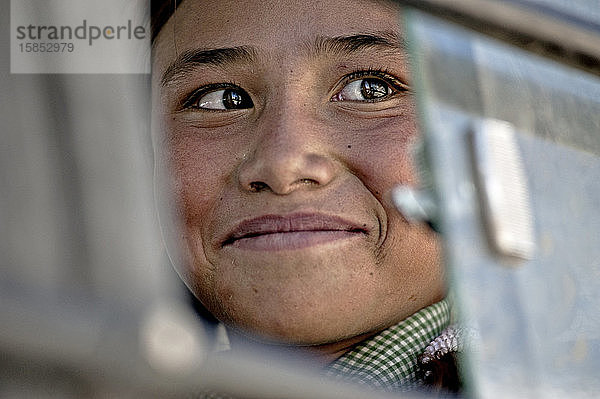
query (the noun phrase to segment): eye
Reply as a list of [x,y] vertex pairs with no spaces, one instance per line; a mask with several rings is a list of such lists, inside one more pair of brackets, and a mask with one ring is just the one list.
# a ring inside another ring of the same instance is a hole
[[[387,99],[401,92],[405,92],[409,90],[407,85],[403,84],[393,77],[378,71],[361,71],[345,78],[345,84],[342,88],[330,101],[376,102]],[[382,74],[385,75],[381,77],[373,76]]]
[[338,101],[375,101],[384,98],[393,92],[387,83],[379,79],[369,78],[365,79],[356,80],[349,83],[340,91],[336,97]]
[[228,85],[224,88],[222,83],[215,85],[211,85],[201,88],[192,94],[183,105],[184,108],[225,111],[229,110],[244,109],[252,108],[254,105],[250,97],[246,91],[237,86]]

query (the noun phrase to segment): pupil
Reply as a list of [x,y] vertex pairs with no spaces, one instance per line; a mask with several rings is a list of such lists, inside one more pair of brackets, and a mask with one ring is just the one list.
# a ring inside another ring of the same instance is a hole
[[236,109],[249,108],[252,106],[252,102],[249,97],[245,95],[234,89],[226,89],[223,94],[223,104],[226,109]]
[[372,79],[363,79],[361,86],[361,93],[365,99],[375,99],[383,97],[388,94],[388,87],[385,83],[380,80]]

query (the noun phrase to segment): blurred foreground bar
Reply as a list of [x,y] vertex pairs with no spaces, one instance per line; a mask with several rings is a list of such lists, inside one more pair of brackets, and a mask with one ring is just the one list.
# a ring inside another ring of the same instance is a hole
[[503,1],[487,0],[400,0],[401,4],[410,6],[428,13],[522,48],[529,51],[555,60],[600,76],[600,7],[597,1],[580,0],[565,2],[533,0],[507,0]]

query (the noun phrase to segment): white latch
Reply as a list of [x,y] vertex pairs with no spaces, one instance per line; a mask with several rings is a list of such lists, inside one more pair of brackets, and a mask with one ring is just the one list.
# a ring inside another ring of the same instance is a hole
[[475,182],[477,186],[482,213],[490,245],[496,251],[498,255],[516,260],[528,260],[533,258],[535,247],[533,223],[527,182],[514,128],[510,123],[494,119],[486,119],[476,125],[470,133]]

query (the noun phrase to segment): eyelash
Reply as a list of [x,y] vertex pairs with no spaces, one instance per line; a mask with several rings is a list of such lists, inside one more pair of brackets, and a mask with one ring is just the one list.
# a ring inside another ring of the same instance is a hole
[[336,86],[340,87],[336,94],[344,88],[348,84],[353,81],[357,80],[361,78],[365,78],[372,77],[381,79],[390,85],[395,91],[400,92],[410,92],[410,86],[397,78],[385,68],[379,69],[373,68],[369,68],[365,70],[359,70],[351,73],[342,78],[342,79]]
[[[365,70],[358,70],[343,77],[334,87],[341,87],[329,101],[335,101],[334,98],[345,86],[351,82],[362,78],[373,77],[381,79],[390,85],[395,92],[392,96],[401,93],[410,92],[410,87],[385,69],[369,68]],[[205,112],[222,112],[218,110],[207,109],[194,107],[198,100],[208,93],[221,89],[235,89],[244,90],[241,86],[234,82],[224,82],[205,85],[193,91],[189,94],[185,96],[180,106],[181,110],[190,109],[200,109]],[[375,102],[383,100],[366,100],[363,102]]]
[[[180,109],[186,109],[195,108],[194,106],[200,98],[206,94],[221,89],[236,89],[243,90],[241,86],[233,82],[229,81],[227,82],[215,83],[206,85],[199,88],[186,95],[180,106]],[[212,112],[221,112],[218,110],[206,109],[202,108],[197,108],[203,111]]]

